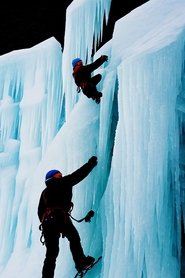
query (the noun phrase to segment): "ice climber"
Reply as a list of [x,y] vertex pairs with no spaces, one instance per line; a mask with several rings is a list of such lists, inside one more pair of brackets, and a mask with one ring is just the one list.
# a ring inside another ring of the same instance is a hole
[[70,248],[75,265],[77,271],[81,271],[93,263],[96,260],[91,256],[85,256],[81,243],[81,239],[77,230],[73,224],[70,216],[70,212],[73,205],[72,201],[72,190],[73,186],[77,184],[83,180],[92,170],[97,164],[97,156],[92,156],[84,165],[69,175],[63,176],[59,170],[50,170],[46,175],[45,180],[46,188],[42,191],[39,202],[38,209],[38,216],[41,223],[40,228],[42,229],[42,233],[44,240],[43,244],[45,244],[46,248],[46,253],[44,262],[42,270],[42,278],[53,278],[56,264],[56,259],[59,253],[59,240],[61,233],[63,238],[66,237],[70,244]]
[[104,62],[108,60],[108,56],[106,55],[102,55],[94,62],[90,64],[85,65],[84,66],[82,61],[80,58],[76,58],[72,61],[73,71],[72,76],[73,74],[74,80],[78,88],[78,92],[80,92],[80,88],[84,94],[85,95],[89,98],[91,98],[96,101],[96,103],[100,104],[100,98],[102,97],[102,93],[97,91],[96,85],[99,83],[102,77],[101,74],[98,74],[92,77],[91,78],[91,73],[96,69],[101,66]]

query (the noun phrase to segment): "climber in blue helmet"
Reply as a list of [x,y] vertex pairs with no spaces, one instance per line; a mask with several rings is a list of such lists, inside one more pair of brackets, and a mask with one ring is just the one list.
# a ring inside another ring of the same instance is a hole
[[91,76],[92,72],[99,67],[106,61],[108,60],[108,56],[107,55],[103,55],[94,62],[90,64],[84,65],[81,59],[82,58],[75,58],[72,62],[73,72],[73,76],[75,83],[76,84],[78,88],[78,92],[81,90],[88,98],[92,98],[94,100],[99,104],[100,102],[100,98],[102,97],[102,93],[97,91],[96,85],[99,83],[102,77],[100,73],[92,77]]
[[46,247],[46,254],[43,266],[42,273],[42,278],[53,278],[56,264],[56,259],[59,253],[59,239],[61,234],[68,239],[70,244],[70,248],[76,268],[79,272],[83,270],[94,262],[96,260],[91,256],[85,256],[81,243],[80,237],[78,232],[72,222],[70,212],[73,205],[72,201],[72,190],[73,186],[83,180],[92,170],[97,164],[97,156],[92,156],[84,165],[69,175],[63,176],[59,170],[54,169],[49,171],[46,175],[45,180],[46,188],[42,191],[38,207],[38,216],[41,223],[40,227],[45,242],[41,241]]

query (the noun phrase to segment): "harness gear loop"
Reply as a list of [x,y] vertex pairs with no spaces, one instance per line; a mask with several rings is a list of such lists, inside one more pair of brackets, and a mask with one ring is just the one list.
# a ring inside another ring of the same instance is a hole
[[45,243],[44,236],[43,232],[42,223],[39,225],[39,229],[41,232],[40,242],[44,245]]

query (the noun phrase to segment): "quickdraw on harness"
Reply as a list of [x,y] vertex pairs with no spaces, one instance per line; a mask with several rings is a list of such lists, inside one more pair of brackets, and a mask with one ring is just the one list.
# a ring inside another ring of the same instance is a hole
[[77,93],[80,93],[81,89],[81,87],[79,85],[77,88]]
[[43,215],[41,223],[39,226],[39,229],[41,232],[40,242],[44,245],[45,243],[43,231],[43,223],[49,219],[52,219],[53,218],[52,213],[54,210],[53,208],[47,208],[44,214]]
[[69,211],[67,212],[62,208],[47,208],[46,211],[43,216],[41,224],[39,225],[39,229],[41,232],[40,242],[44,245],[45,243],[43,231],[43,222],[53,218],[52,213],[53,213],[55,209],[60,209],[64,215],[65,219],[66,219],[67,215],[68,216],[75,221],[79,223],[85,220],[85,222],[91,222],[91,218],[94,216],[95,212],[92,210],[89,211],[86,215],[86,216],[80,219],[79,220],[75,218],[71,215],[71,211],[73,210],[74,205],[75,204],[71,203],[71,207]]

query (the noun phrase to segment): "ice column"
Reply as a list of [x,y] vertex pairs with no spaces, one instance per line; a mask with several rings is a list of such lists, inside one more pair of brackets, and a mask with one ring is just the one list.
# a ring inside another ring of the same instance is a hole
[[62,57],[61,46],[53,37],[32,48],[13,52],[0,57],[0,84],[1,88],[0,92],[0,161],[1,167],[0,190],[1,224],[0,255],[0,265],[4,265],[8,260],[15,247],[17,235],[22,237],[19,242],[25,247],[29,247],[29,233],[31,233],[31,227],[28,218],[29,213],[25,208],[20,212],[21,203],[27,201],[27,193],[28,188],[27,181],[31,175],[32,176],[48,145],[52,141],[62,124],[62,86],[61,69]]
[[66,106],[66,113],[67,117],[76,102],[78,98],[75,85],[72,76],[72,67],[71,63],[74,58],[79,57],[85,62],[91,62],[91,57],[93,46],[94,46],[96,50],[96,44],[101,40],[103,24],[104,18],[107,24],[111,1],[112,0],[92,0],[88,1],[82,0],[76,0],[71,3],[67,10],[66,19],[65,38],[64,42],[63,61],[62,68],[64,79],[63,81],[64,87]]
[[118,97],[119,119],[115,142],[111,172],[104,200],[107,208],[107,215],[105,223],[107,225],[105,245],[105,265],[111,264],[109,270],[105,267],[103,277],[178,277],[180,269],[179,261],[180,255],[180,199],[179,176],[179,129],[176,111],[176,99],[182,84],[183,49],[184,41],[182,33],[175,42],[157,51],[152,52],[134,59],[129,59],[120,64],[118,71],[118,80],[119,86]]

